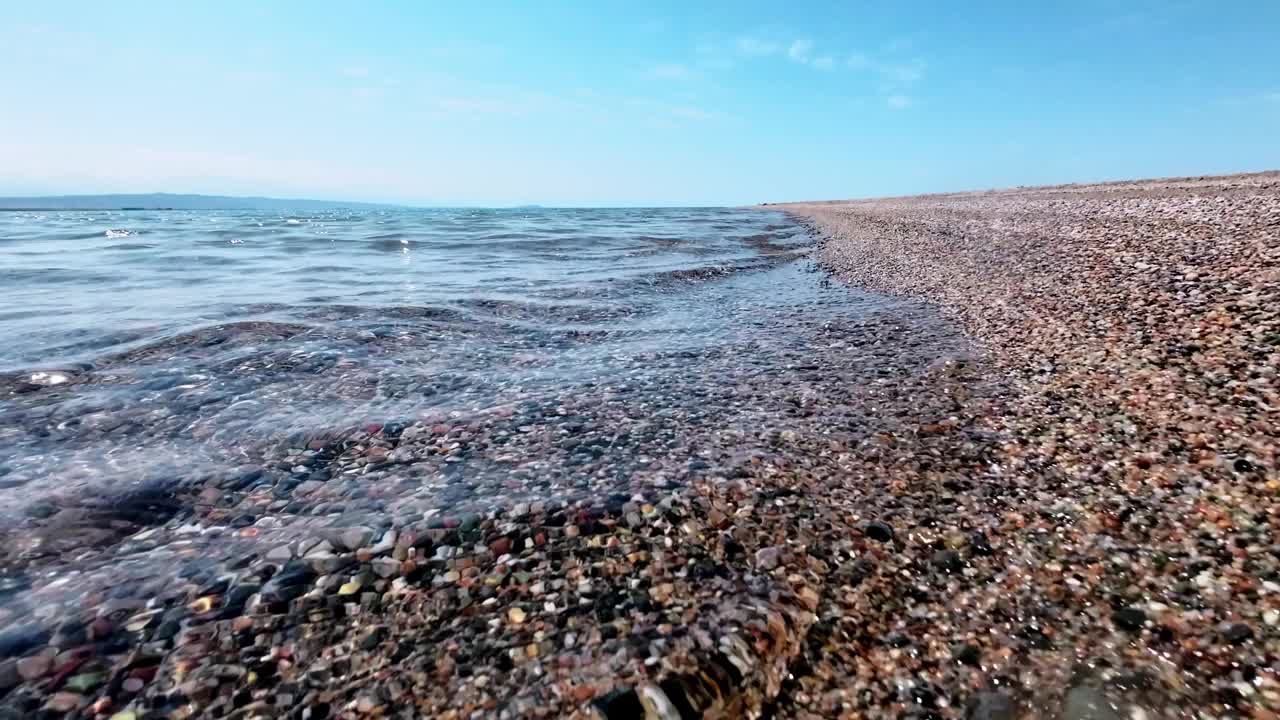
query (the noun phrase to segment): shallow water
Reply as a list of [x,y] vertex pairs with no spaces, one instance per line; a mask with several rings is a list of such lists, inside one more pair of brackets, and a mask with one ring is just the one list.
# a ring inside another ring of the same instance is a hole
[[918,307],[834,285],[808,260],[809,236],[781,213],[731,209],[618,210],[414,210],[283,217],[246,212],[0,213],[0,516],[9,561],[155,573],[168,559],[214,561],[249,545],[296,539],[321,527],[425,524],[518,502],[584,502],[608,505],[681,487],[697,476],[723,475],[790,432],[850,435],[893,423],[859,402],[858,387],[921,371],[965,351],[963,340]]

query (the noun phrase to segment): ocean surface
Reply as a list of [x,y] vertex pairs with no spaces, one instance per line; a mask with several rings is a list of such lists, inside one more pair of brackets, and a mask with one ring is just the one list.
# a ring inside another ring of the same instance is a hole
[[874,407],[859,406],[854,390],[926,369],[964,349],[917,307],[835,285],[812,263],[808,232],[778,212],[737,209],[487,210],[435,209],[289,215],[225,212],[0,212],[0,525],[11,589],[40,586],[62,568],[146,571],[198,557],[210,563],[258,544],[299,537],[318,528],[443,522],[530,501],[614,504],[682,487],[695,478],[722,475],[798,431],[844,436],[876,424]]

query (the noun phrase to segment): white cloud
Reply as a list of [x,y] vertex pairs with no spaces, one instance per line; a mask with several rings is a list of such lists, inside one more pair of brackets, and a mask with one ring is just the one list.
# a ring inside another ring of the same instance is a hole
[[887,97],[886,102],[889,107],[896,110],[905,109],[909,107],[912,103],[911,98],[905,95],[895,94]]
[[813,48],[813,43],[806,39],[798,39],[791,44],[787,52],[788,57],[795,62],[803,63],[807,63]]
[[649,119],[653,123],[660,126],[673,127],[686,122],[706,122],[720,119],[724,117],[721,113],[690,105],[675,105],[648,98],[634,97],[626,100],[627,104],[642,111]]
[[814,59],[811,64],[815,68],[821,70],[830,70],[834,68],[835,64],[835,59],[829,55],[825,55]]
[[878,67],[887,82],[896,86],[902,86],[911,85],[917,82],[924,76],[924,63],[918,60],[902,64],[886,64]]

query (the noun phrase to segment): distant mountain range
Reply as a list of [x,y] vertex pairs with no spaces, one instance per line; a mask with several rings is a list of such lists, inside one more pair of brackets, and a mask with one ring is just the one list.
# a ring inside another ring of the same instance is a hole
[[280,211],[309,211],[343,209],[383,209],[404,207],[387,204],[299,199],[284,199],[260,197],[242,197],[187,194],[151,193],[137,194],[70,195],[35,197],[0,197],[0,210],[118,210],[131,209],[154,210],[257,210]]

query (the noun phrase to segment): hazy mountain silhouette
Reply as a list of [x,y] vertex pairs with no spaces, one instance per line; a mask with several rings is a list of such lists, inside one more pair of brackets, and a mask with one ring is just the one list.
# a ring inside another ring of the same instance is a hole
[[146,194],[116,194],[19,197],[0,197],[0,210],[111,210],[134,209],[213,210],[239,210],[304,211],[327,210],[344,208],[367,209],[402,207],[397,205],[358,202],[223,196],[188,194],[150,193]]

